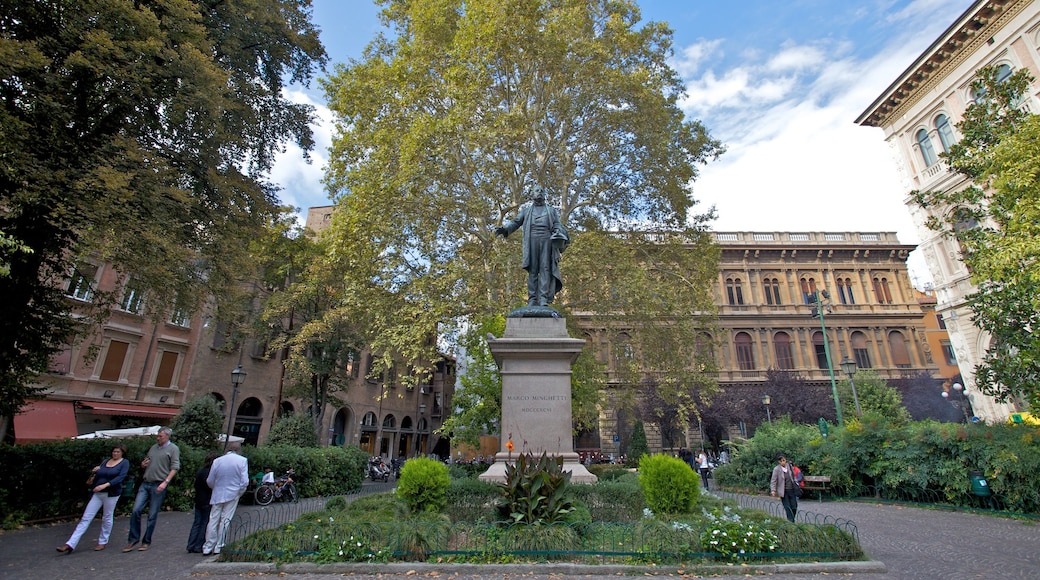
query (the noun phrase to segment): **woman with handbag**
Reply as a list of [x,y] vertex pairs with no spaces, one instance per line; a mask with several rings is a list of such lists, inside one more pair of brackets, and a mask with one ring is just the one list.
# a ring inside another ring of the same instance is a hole
[[793,466],[789,464],[784,454],[779,453],[775,456],[779,464],[774,467],[770,480],[770,496],[778,496],[784,508],[786,516],[789,521],[794,522],[798,507],[798,498],[801,494],[801,489],[795,481]]
[[105,549],[113,526],[114,512],[116,504],[122,493],[123,482],[129,472],[129,462],[125,457],[127,450],[125,445],[119,444],[112,448],[111,457],[94,468],[86,483],[92,492],[91,498],[86,507],[80,521],[67,542],[63,545],[56,548],[59,553],[71,554],[99,510],[103,508],[102,523],[98,543],[93,549],[96,551]]

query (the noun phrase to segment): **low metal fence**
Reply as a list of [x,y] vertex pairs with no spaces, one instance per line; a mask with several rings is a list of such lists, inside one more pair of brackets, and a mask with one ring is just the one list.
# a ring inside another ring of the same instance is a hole
[[[229,538],[220,556],[226,561],[276,561],[359,562],[422,561],[444,557],[461,562],[563,561],[589,564],[628,563],[709,563],[717,561],[774,561],[853,560],[862,558],[856,525],[850,521],[807,512],[801,512],[798,522],[818,527],[810,534],[801,526],[770,526],[775,536],[765,544],[758,544],[761,551],[732,549],[725,553],[710,548],[708,535],[717,524],[697,525],[648,519],[637,522],[599,522],[561,525],[513,526],[496,523],[451,522],[447,517],[417,521],[362,524],[337,520],[327,513],[318,514],[330,498],[314,498],[294,504],[277,504],[257,509],[249,509],[237,514],[229,529]],[[776,511],[777,502],[722,493],[744,506],[766,511],[783,521],[783,514]]]

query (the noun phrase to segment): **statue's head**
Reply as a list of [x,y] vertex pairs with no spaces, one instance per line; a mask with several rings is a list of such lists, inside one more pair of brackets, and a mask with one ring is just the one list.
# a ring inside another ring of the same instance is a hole
[[537,204],[541,204],[545,202],[546,196],[546,192],[544,188],[540,185],[536,185],[531,188],[530,196],[533,201]]

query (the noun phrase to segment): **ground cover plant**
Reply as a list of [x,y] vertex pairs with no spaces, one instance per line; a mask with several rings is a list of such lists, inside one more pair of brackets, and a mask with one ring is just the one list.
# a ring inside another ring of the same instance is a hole
[[[561,476],[555,459],[526,457],[523,467],[513,468],[511,485],[490,484],[472,478],[452,479],[444,494],[445,506],[442,510],[425,510],[410,504],[401,492],[369,495],[348,503],[337,498],[328,503],[324,512],[309,514],[279,528],[259,532],[226,547],[221,553],[224,560],[257,561],[365,562],[416,561],[495,563],[562,561],[582,563],[693,564],[728,562],[796,561],[828,559],[859,559],[863,555],[852,534],[832,526],[796,525],[762,511],[742,509],[709,493],[697,493],[695,501],[681,501],[674,513],[655,512],[647,507],[645,485],[656,477],[663,481],[682,479],[670,471],[671,463],[650,457],[644,460],[666,466],[667,477],[631,474],[592,485],[571,485]],[[697,475],[683,463],[696,490]]]

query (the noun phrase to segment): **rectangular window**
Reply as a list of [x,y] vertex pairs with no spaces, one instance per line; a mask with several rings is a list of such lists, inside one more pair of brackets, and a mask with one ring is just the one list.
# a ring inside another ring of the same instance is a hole
[[736,353],[740,370],[753,370],[755,369],[753,352],[751,343],[744,344],[742,343],[736,343]]
[[71,276],[66,290],[66,294],[78,300],[84,301],[88,301],[92,299],[94,291],[94,283],[98,268],[92,264],[84,263],[80,263],[76,265]]
[[174,385],[174,374],[179,355],[177,352],[167,351],[163,351],[161,358],[159,368],[155,381],[155,387],[170,387]]
[[127,282],[124,288],[123,296],[120,302],[120,309],[126,312],[137,314],[141,312],[143,304],[143,293],[137,281],[131,278]]
[[941,313],[935,313],[939,329],[947,329],[946,324],[944,319]]
[[853,351],[854,357],[857,364],[858,368],[872,368],[871,365],[869,356],[867,348],[854,348]]
[[360,360],[357,352],[351,350],[346,354],[345,371],[346,375],[351,379],[358,379],[360,368]]
[[115,340],[111,340],[109,344],[106,356],[99,378],[106,381],[118,381],[121,377],[121,373],[125,360],[129,345],[129,343]]
[[826,370],[828,368],[827,359],[827,355],[825,345],[821,343],[822,344],[815,344],[814,347],[816,358],[817,358],[818,368]]
[[794,362],[792,353],[790,343],[786,342],[777,342],[775,345],[776,363],[778,369],[794,369]]
[[955,352],[950,341],[945,341],[941,341],[941,346],[945,361],[947,365],[957,365],[957,360]]

